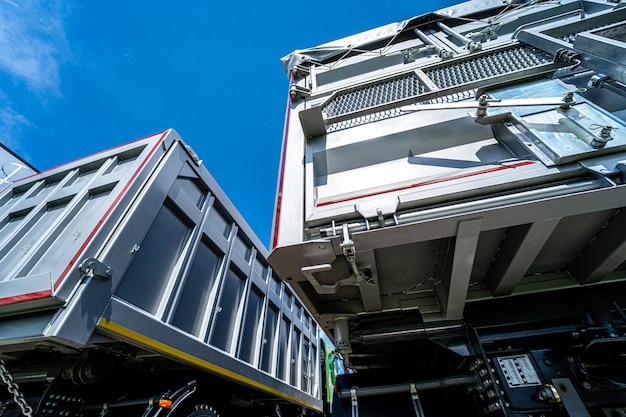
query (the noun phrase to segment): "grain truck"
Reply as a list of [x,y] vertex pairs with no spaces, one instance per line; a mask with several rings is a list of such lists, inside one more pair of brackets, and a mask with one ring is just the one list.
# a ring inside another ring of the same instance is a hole
[[225,195],[190,146],[172,129],[18,180],[15,176],[4,181],[0,199],[0,417],[174,416],[201,417],[232,416],[302,416],[323,411],[325,380],[321,375],[322,357],[326,356],[318,324],[289,287],[283,284],[266,262],[267,251]]
[[617,0],[476,0],[459,4],[287,55],[283,60],[290,82],[269,262],[278,276],[293,288],[333,342],[349,372],[337,378],[333,416],[572,416],[626,416],[626,23],[626,8]]

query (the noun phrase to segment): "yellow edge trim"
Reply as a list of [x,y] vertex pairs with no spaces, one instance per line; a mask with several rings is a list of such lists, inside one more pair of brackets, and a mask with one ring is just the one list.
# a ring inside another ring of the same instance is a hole
[[169,355],[226,377],[233,380],[275,395],[315,410],[322,411],[321,408],[275,389],[256,381],[206,361],[162,343],[110,321],[102,318],[98,323],[98,327],[120,336],[156,350],[162,353]]

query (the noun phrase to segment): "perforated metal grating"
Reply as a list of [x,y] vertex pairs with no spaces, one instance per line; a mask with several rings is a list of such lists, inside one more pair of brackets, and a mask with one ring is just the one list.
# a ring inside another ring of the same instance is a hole
[[[381,120],[389,119],[395,117],[405,114],[398,106],[390,109],[355,117],[335,123],[333,123],[327,126],[327,132],[333,132],[361,125]],[[450,103],[474,98],[476,90],[474,89],[464,91],[424,101],[424,103]]]
[[475,58],[440,66],[424,71],[427,76],[441,89],[468,83],[479,80],[509,73],[549,63],[552,61],[552,56],[542,51],[527,47],[518,47],[513,49],[501,50],[494,53],[479,56]]
[[[579,27],[576,29],[581,29],[574,32],[559,34],[552,34],[551,31],[543,32],[549,35],[553,36],[561,40],[569,43],[573,45],[575,41],[578,34],[584,32],[593,32],[605,27],[612,25],[614,22],[608,23],[595,25],[591,27]],[[601,36],[604,36],[621,42],[625,42],[624,36],[624,25],[622,25],[605,32],[605,34],[597,33]],[[617,37],[615,37],[610,34],[613,29],[617,35]]]
[[324,106],[322,110],[330,117],[333,117],[369,108],[414,96],[424,93],[426,89],[415,73],[402,74],[403,75],[369,84],[355,89],[344,91],[336,96]]
[[[348,114],[359,112],[353,116],[340,117],[327,125],[327,131],[331,132],[402,115],[401,109],[390,106],[386,108],[375,107],[390,104],[396,101],[415,98],[415,102],[435,103],[452,102],[473,98],[477,82],[494,77],[505,76],[514,72],[552,63],[553,59],[550,54],[528,46],[520,46],[475,56],[469,56],[464,59],[424,68],[423,72],[437,88],[434,92],[440,90],[444,95],[435,97],[416,73],[408,73],[388,79],[364,85],[341,92],[332,98],[322,109],[328,119]],[[445,89],[453,90],[445,95]],[[420,100],[420,95],[424,95],[424,99]],[[467,89],[462,86],[468,84]]]

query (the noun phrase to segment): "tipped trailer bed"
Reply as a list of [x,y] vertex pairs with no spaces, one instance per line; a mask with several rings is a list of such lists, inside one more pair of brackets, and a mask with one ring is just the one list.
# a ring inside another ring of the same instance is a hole
[[280,277],[291,285],[330,337],[352,373],[338,377],[333,415],[493,416],[626,416],[626,83],[626,8],[620,2],[599,0],[527,1],[470,1],[308,49],[297,50],[282,60],[291,80],[269,262]]
[[0,416],[72,417],[113,415],[178,416],[300,415],[323,410],[319,327],[291,290],[278,279],[266,261],[267,252],[194,153],[172,129],[14,182],[0,193],[0,376],[5,384],[0,395]]

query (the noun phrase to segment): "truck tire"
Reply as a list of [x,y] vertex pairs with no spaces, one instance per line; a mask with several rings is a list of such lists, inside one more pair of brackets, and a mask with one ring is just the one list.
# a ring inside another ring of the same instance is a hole
[[185,416],[186,417],[220,417],[220,415],[214,408],[204,404],[200,404],[202,405],[196,405],[194,410]]

